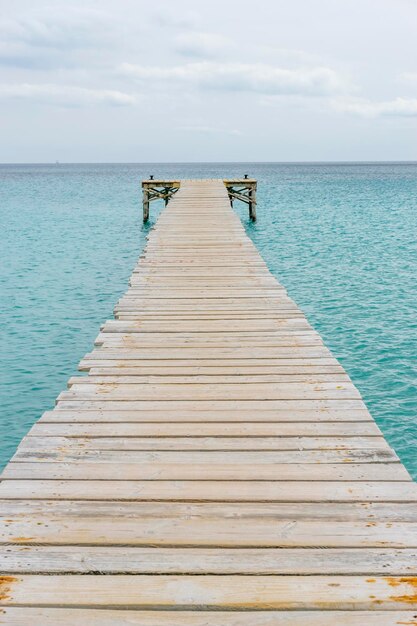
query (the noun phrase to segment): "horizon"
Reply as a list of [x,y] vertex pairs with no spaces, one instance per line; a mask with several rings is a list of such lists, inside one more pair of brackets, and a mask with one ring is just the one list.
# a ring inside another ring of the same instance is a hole
[[300,161],[234,161],[229,161],[78,161],[68,161],[20,162],[0,162],[0,166],[29,165],[46,165],[44,166],[59,165],[147,165],[227,165],[231,164],[236,165],[331,165],[417,165],[417,160],[336,160],[328,161],[322,160]]

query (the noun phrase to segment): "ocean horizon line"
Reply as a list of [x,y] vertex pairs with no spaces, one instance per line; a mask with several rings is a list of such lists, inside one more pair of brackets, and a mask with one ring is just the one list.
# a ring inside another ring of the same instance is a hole
[[183,161],[85,161],[59,161],[19,162],[0,162],[0,167],[5,166],[30,166],[73,165],[79,166],[82,165],[180,165],[231,165],[312,165],[411,165],[417,165],[417,160],[330,160],[284,161]]

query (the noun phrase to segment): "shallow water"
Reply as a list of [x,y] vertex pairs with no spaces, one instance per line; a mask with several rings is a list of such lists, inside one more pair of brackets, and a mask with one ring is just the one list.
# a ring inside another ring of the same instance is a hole
[[[0,464],[6,463],[22,437],[44,410],[50,409],[83,355],[89,351],[103,321],[111,316],[114,303],[126,289],[127,281],[144,241],[147,229],[141,226],[139,181],[147,176],[184,178],[239,177],[246,173],[258,179],[258,223],[248,223],[246,206],[238,209],[249,233],[276,277],[283,283],[353,379],[382,430],[415,478],[417,478],[417,289],[417,164],[304,164],[0,165],[0,196],[2,263],[0,274],[0,292],[2,304],[1,347],[1,418]],[[151,224],[159,209],[151,204]]]

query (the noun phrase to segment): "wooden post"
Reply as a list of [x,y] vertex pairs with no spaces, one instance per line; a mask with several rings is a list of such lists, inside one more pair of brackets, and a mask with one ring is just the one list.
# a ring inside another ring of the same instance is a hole
[[165,206],[167,206],[169,199],[169,197],[170,187],[165,187],[164,189],[165,195],[164,200]]
[[253,185],[250,187],[249,194],[249,217],[252,222],[256,222],[256,187],[257,186]]
[[256,211],[256,199],[257,181],[249,178],[247,174],[245,174],[243,179],[224,179],[223,181],[227,189],[231,206],[233,207],[234,200],[238,200],[247,204],[249,208],[249,217],[251,221],[255,222],[257,218]]
[[146,223],[149,219],[149,194],[148,190],[145,186],[143,189],[143,222]]
[[163,200],[166,207],[171,198],[180,186],[180,181],[169,181],[155,180],[153,174],[148,179],[142,181],[143,199],[143,222],[145,223],[149,220],[150,212],[150,205],[152,201]]

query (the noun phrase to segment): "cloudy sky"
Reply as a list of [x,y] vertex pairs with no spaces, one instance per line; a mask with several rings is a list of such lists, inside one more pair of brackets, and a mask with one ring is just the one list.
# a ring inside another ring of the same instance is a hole
[[0,162],[51,162],[248,161],[343,160],[417,160],[417,0],[114,0],[0,0]]

